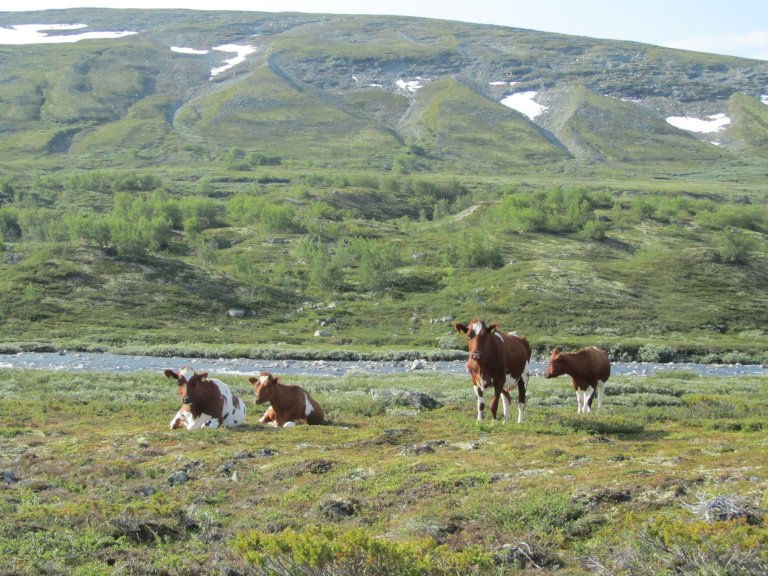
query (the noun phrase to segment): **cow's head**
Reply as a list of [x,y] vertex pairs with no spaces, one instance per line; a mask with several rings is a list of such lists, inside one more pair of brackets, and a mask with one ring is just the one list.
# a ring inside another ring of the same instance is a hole
[[197,386],[207,378],[208,373],[196,373],[190,366],[185,366],[180,369],[178,373],[168,369],[163,372],[167,377],[177,380],[178,388],[178,394],[184,404],[191,404],[191,397],[193,397]]
[[565,372],[566,368],[565,364],[566,360],[559,348],[555,348],[552,352],[549,361],[544,373],[545,378],[551,378],[559,376]]
[[488,356],[487,343],[499,326],[495,324],[488,325],[482,320],[477,319],[471,321],[467,324],[455,324],[455,330],[459,333],[466,333],[468,338],[468,343],[469,357],[467,363],[467,368],[475,384],[485,387],[491,384],[491,376],[489,372],[492,368]]
[[255,387],[255,400],[256,404],[261,404],[270,401],[276,388],[276,384],[279,384],[279,377],[275,377],[270,373],[262,371],[258,377],[250,377],[249,380]]
[[498,324],[487,325],[483,320],[473,320],[467,324],[455,324],[455,330],[459,333],[466,333],[468,338],[468,347],[470,355],[470,359],[479,360],[482,358],[487,340],[498,328]]

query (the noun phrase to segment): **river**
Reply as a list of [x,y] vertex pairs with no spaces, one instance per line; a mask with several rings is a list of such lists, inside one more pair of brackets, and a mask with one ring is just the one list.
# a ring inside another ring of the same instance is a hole
[[[352,361],[312,360],[276,360],[176,357],[159,357],[80,352],[21,352],[14,354],[0,355],[0,368],[20,368],[74,372],[83,371],[115,371],[119,372],[148,371],[162,372],[166,368],[177,369],[187,364],[199,371],[221,374],[252,375],[262,371],[288,375],[343,376],[348,373],[369,373],[392,374],[415,371],[428,371],[452,374],[466,374],[465,361],[440,361],[408,360],[393,362],[364,360]],[[672,370],[711,376],[768,375],[768,365],[722,365],[718,364],[617,362],[612,364],[612,375],[643,375]],[[531,375],[541,375],[547,365],[543,362],[533,362],[531,368]]]

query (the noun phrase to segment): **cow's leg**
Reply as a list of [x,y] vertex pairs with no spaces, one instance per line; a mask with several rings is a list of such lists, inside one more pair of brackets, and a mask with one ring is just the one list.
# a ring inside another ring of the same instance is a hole
[[498,405],[500,397],[500,393],[494,388],[494,394],[490,406],[490,410],[493,420],[497,420],[497,415]]
[[576,391],[577,405],[577,414],[581,414],[582,412],[583,402],[582,398],[583,396],[583,392],[579,389],[577,387]]
[[597,384],[598,406],[598,414],[601,413],[602,409],[605,391],[605,382],[599,380]]
[[583,391],[584,399],[583,413],[591,413],[591,406],[593,399],[593,397],[596,389],[590,386]]
[[528,368],[528,364],[526,364],[522,374],[517,380],[518,396],[518,423],[520,424],[524,422],[525,416],[527,385],[529,377]]
[[509,392],[505,389],[502,388],[501,393],[501,397],[503,405],[503,423],[507,424],[509,418],[511,399]]
[[474,386],[475,393],[477,397],[477,421],[480,422],[483,420],[484,414],[484,406],[483,389],[479,384]]

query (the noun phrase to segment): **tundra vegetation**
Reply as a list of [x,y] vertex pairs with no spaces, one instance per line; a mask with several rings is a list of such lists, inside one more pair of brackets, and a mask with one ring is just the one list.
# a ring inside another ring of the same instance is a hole
[[0,572],[7,574],[368,574],[408,575],[489,574],[690,574],[763,575],[768,569],[768,472],[765,464],[768,380],[759,376],[707,377],[679,371],[611,378],[602,416],[578,416],[569,381],[532,376],[526,424],[476,423],[469,377],[418,371],[395,376],[352,373],[337,377],[289,377],[311,393],[327,411],[328,424],[284,429],[259,427],[248,376],[220,375],[249,406],[249,422],[236,429],[169,431],[168,420],[179,406],[174,385],[155,373],[73,373],[2,369],[0,373],[0,512]]
[[[466,354],[452,324],[480,317],[526,335],[540,358],[553,346],[601,345],[615,358],[651,361],[768,362],[768,208],[765,185],[768,68],[766,63],[641,45],[424,19],[221,12],[81,9],[45,13],[46,21],[85,22],[93,28],[143,31],[117,40],[5,47],[0,52],[0,351],[69,349],[180,356],[347,358],[459,357]],[[253,408],[247,425],[232,430],[170,431],[167,423],[178,407],[175,391],[161,375],[41,372],[2,369],[0,373],[0,572],[11,574],[499,574],[520,572],[575,574],[766,574],[765,377],[706,378],[683,373],[610,378],[603,416],[578,418],[569,381],[533,377],[525,425],[477,424],[469,378],[418,372],[394,378],[352,373],[338,378],[291,378],[309,390],[328,413],[329,425],[281,430],[257,427]],[[171,45],[214,47],[224,40],[259,44],[246,62],[212,79],[222,55],[179,55]],[[733,122],[716,140],[671,127],[666,116],[727,113]],[[549,107],[538,123],[500,104],[513,83]],[[39,21],[40,13],[0,13],[2,27]],[[244,399],[253,393],[245,377],[221,376]],[[399,89],[398,80],[433,78],[415,93]],[[428,394],[441,404],[426,410],[415,392]]]
[[[244,12],[74,9],[54,13],[0,13],[0,24],[84,22],[92,29],[142,31],[125,37],[61,44],[17,45],[3,48],[0,75],[0,332],[7,350],[40,347],[144,351],[198,349],[207,354],[228,354],[232,346],[406,353],[455,349],[448,316],[463,321],[479,316],[525,334],[540,354],[555,345],[599,344],[626,358],[654,348],[674,357],[765,361],[768,269],[765,176],[768,66],[765,62],[509,28],[410,18]],[[180,44],[212,48],[225,41],[255,46],[246,60],[213,78],[211,73],[228,55],[217,51],[183,55],[170,49]],[[724,114],[731,122],[721,132],[706,134],[675,128],[665,119],[683,114],[696,117]],[[512,92],[537,92],[536,102],[547,110],[533,119],[500,103]],[[401,88],[419,76],[419,90]]]
[[[765,362],[768,208],[762,199],[707,192],[686,194],[675,192],[637,193],[595,187],[477,182],[466,178],[286,174],[279,185],[251,182],[229,191],[217,183],[185,190],[157,176],[119,171],[95,171],[85,174],[45,176],[31,183],[6,180],[6,200],[0,207],[0,231],[4,252],[0,316],[4,340],[11,350],[43,343],[63,348],[153,351],[152,347],[196,346],[205,354],[227,354],[226,345],[372,350],[455,349],[448,317],[465,320],[479,315],[526,334],[539,354],[556,345],[599,344],[627,358],[637,358],[641,347],[669,348],[672,358]],[[321,325],[332,336],[321,343],[313,335]],[[244,310],[243,318],[228,317],[229,309]],[[178,330],[180,317],[189,330]]]

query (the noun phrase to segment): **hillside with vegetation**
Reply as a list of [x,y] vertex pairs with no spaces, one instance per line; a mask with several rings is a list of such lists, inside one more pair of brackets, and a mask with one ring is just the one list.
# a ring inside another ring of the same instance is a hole
[[[0,27],[86,23],[88,30],[134,32],[118,38],[0,46],[0,327],[5,350],[55,348],[257,356],[274,350],[452,355],[464,345],[452,331],[452,323],[480,316],[527,335],[539,354],[555,345],[603,344],[617,357],[659,360],[693,357],[711,361],[766,361],[768,313],[768,197],[765,191],[768,150],[767,62],[509,28],[410,18],[188,11],[75,9],[62,11],[0,13]],[[729,121],[716,131],[689,130],[674,125],[669,118],[712,120],[726,115]],[[503,103],[513,95],[538,106],[536,114]],[[236,65],[222,65],[244,46],[248,53]],[[49,35],[78,35],[79,30],[50,30]]]

